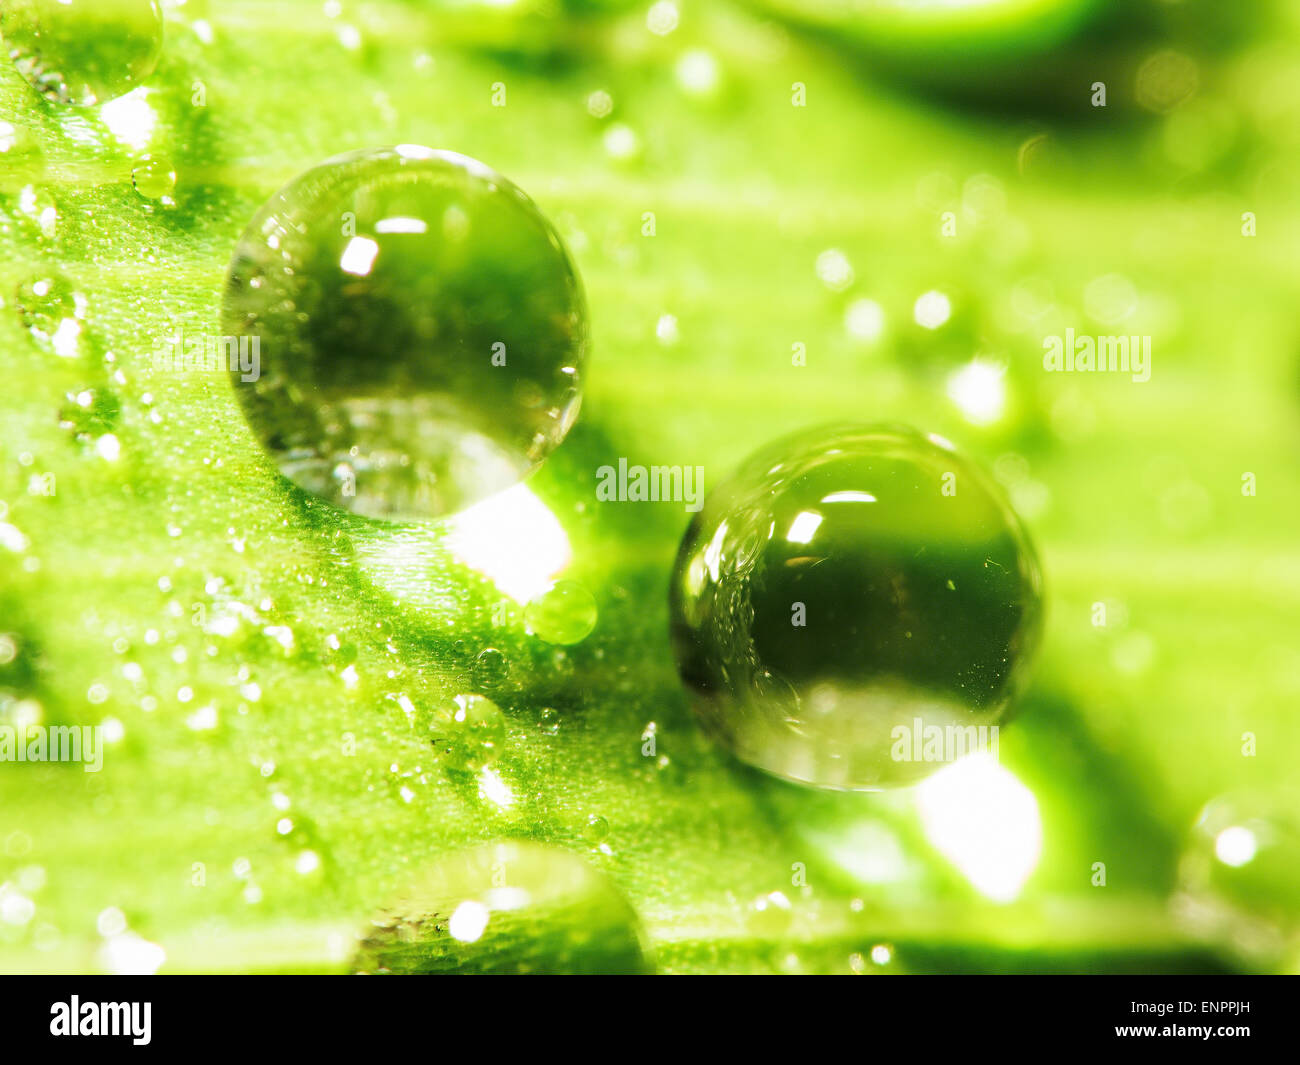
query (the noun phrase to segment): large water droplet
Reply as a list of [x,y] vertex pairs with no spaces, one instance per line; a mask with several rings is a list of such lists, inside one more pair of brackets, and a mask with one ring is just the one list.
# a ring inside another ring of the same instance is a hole
[[163,20],[158,0],[6,0],[0,7],[0,34],[19,72],[43,97],[58,103],[83,106],[99,104],[130,92],[154,71],[162,50]]
[[588,335],[580,281],[554,229],[521,190],[479,162],[453,153],[401,146],[341,155],[308,171],[272,197],[247,226],[231,262],[223,310],[224,333],[258,340],[261,376],[234,384],[249,421],[285,475],[308,491],[367,517],[418,518],[447,514],[512,484],[541,462],[564,437],[577,414]]
[[597,621],[598,611],[594,597],[584,586],[573,581],[564,580],[555,583],[546,591],[529,603],[525,611],[525,619],[529,630],[548,643],[560,645],[571,645],[579,643],[591,633]]
[[553,847],[511,842],[474,849],[442,857],[395,900],[370,921],[352,968],[368,973],[632,974],[649,972],[643,934],[634,912],[620,892],[605,876],[572,853]]
[[671,587],[673,634],[679,667],[705,729],[743,760],[780,777],[826,787],[868,789],[916,780],[966,752],[996,743],[995,727],[1006,711],[1039,632],[1040,578],[1035,557],[1019,521],[991,482],[940,439],[893,427],[832,427],[799,434],[763,449],[712,492],[683,539]]

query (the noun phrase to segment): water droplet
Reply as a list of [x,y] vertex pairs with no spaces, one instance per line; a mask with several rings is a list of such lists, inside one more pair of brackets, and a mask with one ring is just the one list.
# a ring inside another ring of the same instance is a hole
[[0,8],[0,33],[18,70],[40,95],[56,103],[90,107],[118,97],[132,90],[153,72],[162,50],[163,22],[158,0],[7,0]]
[[583,830],[583,837],[591,843],[600,843],[605,841],[609,834],[610,828],[607,818],[592,813],[588,818]]
[[83,324],[86,313],[86,302],[69,279],[60,274],[51,272],[31,278],[17,286],[15,305],[23,325],[39,345],[63,357],[75,357],[81,353]]
[[554,584],[546,591],[528,604],[525,611],[525,619],[529,630],[550,644],[571,645],[581,642],[593,631],[598,617],[597,605],[593,596],[584,586],[574,581],[562,580]]
[[675,76],[680,87],[689,94],[704,97],[715,93],[721,79],[721,74],[718,62],[712,53],[703,49],[692,49],[683,53],[675,68]]
[[488,648],[477,654],[472,670],[472,676],[477,687],[493,690],[503,687],[509,677],[510,669],[509,661],[503,652],[494,648]]
[[407,145],[338,156],[304,173],[270,199],[245,229],[231,261],[223,309],[223,333],[258,343],[261,369],[255,380],[235,382],[246,416],[284,475],[306,490],[349,510],[372,517],[431,517],[453,512],[519,481],[562,441],[577,414],[587,342],[586,309],[578,276],[554,229],[522,191],[481,163],[466,157]]
[[658,0],[650,8],[647,14],[646,23],[651,32],[660,36],[666,36],[677,28],[679,21],[679,12],[676,4],[671,0]]
[[674,641],[679,667],[705,729],[744,761],[787,779],[833,788],[869,789],[916,780],[970,750],[997,742],[990,729],[1005,715],[1036,641],[1040,618],[1040,580],[1036,560],[1022,526],[992,482],[939,438],[893,427],[830,427],[799,434],[762,449],[712,492],[687,532],[677,559],[671,590]]
[[883,308],[874,300],[863,298],[852,302],[846,310],[844,318],[845,329],[853,338],[870,343],[879,340],[885,329],[886,320]]
[[1196,93],[1201,76],[1198,64],[1193,58],[1171,49],[1166,49],[1155,53],[1145,60],[1138,69],[1135,80],[1135,98],[1143,108],[1161,114],[1167,114],[1181,105]]
[[623,123],[616,123],[609,126],[603,136],[602,141],[606,151],[611,157],[617,160],[628,161],[635,159],[641,151],[641,144],[640,139],[635,130]]
[[765,938],[780,938],[788,932],[792,923],[793,915],[791,902],[785,894],[779,891],[774,891],[756,899],[752,905],[748,923],[751,930],[755,935]]
[[339,668],[351,666],[358,661],[358,648],[354,642],[340,640],[337,634],[330,634],[325,641],[325,655],[330,664]]
[[651,971],[642,931],[633,909],[609,879],[575,855],[558,848],[526,843],[502,843],[449,855],[438,860],[370,921],[352,967],[357,972],[407,974],[444,973],[516,974],[535,973],[584,975],[639,974]]
[[132,173],[132,183],[139,195],[147,199],[170,205],[174,203],[172,195],[175,189],[177,178],[176,172],[171,163],[165,160],[146,157],[135,166]]
[[838,292],[843,291],[851,286],[855,277],[853,266],[846,255],[838,249],[832,248],[822,252],[816,260],[815,268],[817,276],[828,289]]
[[120,413],[120,402],[115,394],[103,388],[90,388],[66,394],[66,403],[59,410],[59,426],[72,433],[79,442],[90,442],[111,432],[118,420]]
[[1179,867],[1184,917],[1198,930],[1226,940],[1238,949],[1258,958],[1272,957],[1285,950],[1288,940],[1293,948],[1300,947],[1300,921],[1296,917],[1295,900],[1300,897],[1300,797],[1292,789],[1276,794],[1238,793],[1221,796],[1208,803],[1198,817]]
[[47,188],[28,183],[18,191],[17,204],[17,220],[21,228],[29,234],[31,239],[39,243],[50,240],[57,235],[59,219],[58,205],[50,191]]
[[952,312],[951,299],[944,293],[937,290],[930,290],[917,297],[913,309],[913,316],[916,323],[926,329],[935,330],[941,327],[950,319]]
[[894,964],[895,958],[894,948],[890,945],[885,943],[877,943],[865,952],[855,952],[849,956],[849,964],[851,971],[856,975],[875,974],[898,971]]
[[680,333],[677,318],[671,314],[663,314],[656,323],[656,335],[661,344],[667,347],[675,345],[680,340]]
[[460,694],[435,710],[428,725],[428,736],[445,764],[453,768],[476,771],[491,763],[498,757],[507,735],[506,721],[501,709],[491,700],[479,694]]

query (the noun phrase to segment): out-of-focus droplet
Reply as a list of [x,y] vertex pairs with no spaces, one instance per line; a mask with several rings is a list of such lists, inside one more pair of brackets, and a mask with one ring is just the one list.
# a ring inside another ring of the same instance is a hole
[[19,285],[15,294],[15,305],[23,325],[40,346],[63,357],[75,357],[81,354],[83,325],[86,315],[86,301],[70,280],[58,272],[48,272],[28,279]]
[[580,643],[592,632],[597,622],[598,610],[594,597],[584,586],[574,581],[562,580],[552,585],[549,589],[529,603],[525,611],[525,620],[529,630],[550,644],[569,645]]
[[0,7],[0,35],[17,69],[39,94],[53,102],[77,106],[93,106],[129,93],[153,72],[160,56],[163,42],[163,17],[157,0],[6,0]]
[[66,401],[59,411],[59,425],[81,442],[88,443],[112,432],[116,425],[120,414],[121,404],[115,393],[103,388],[88,388],[68,393]]
[[651,972],[643,932],[631,906],[608,878],[574,854],[555,847],[511,841],[440,857],[368,923],[352,967],[356,972],[390,974],[438,973],[607,975]]
[[937,290],[930,290],[919,296],[914,303],[913,314],[915,322],[925,329],[936,330],[949,321],[952,311],[950,298],[944,293]]
[[1291,787],[1273,793],[1251,792],[1222,795],[1206,805],[1198,817],[1179,865],[1182,914],[1194,928],[1250,956],[1279,962],[1300,947],[1300,922],[1294,907],[1300,895],[1300,795]]
[[831,248],[820,253],[815,264],[816,275],[825,287],[836,292],[844,291],[852,285],[855,278],[854,269],[846,254],[839,249]]
[[1193,96],[1197,89],[1200,75],[1198,66],[1194,59],[1180,52],[1170,49],[1164,49],[1153,54],[1141,64],[1136,74],[1135,95],[1138,103],[1145,109],[1159,113],[1169,113]]
[[459,694],[435,710],[428,725],[428,738],[444,763],[453,768],[475,771],[484,767],[497,759],[507,735],[506,721],[502,712],[493,701],[479,694]]
[[780,938],[788,932],[793,920],[793,911],[791,902],[783,892],[774,891],[756,898],[751,906],[747,924],[751,931],[756,935],[766,938]]

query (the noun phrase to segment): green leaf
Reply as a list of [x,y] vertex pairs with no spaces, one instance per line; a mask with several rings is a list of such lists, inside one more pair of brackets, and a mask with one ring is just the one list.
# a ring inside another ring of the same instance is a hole
[[[642,7],[460,4],[195,1],[169,7],[163,62],[141,91],[100,110],[71,110],[40,100],[12,68],[0,71],[0,352],[0,626],[16,649],[0,680],[5,715],[109,727],[102,773],[74,764],[0,763],[0,884],[34,904],[0,925],[0,969],[98,971],[119,909],[130,931],[165,950],[164,971],[345,971],[367,918],[451,849],[509,838],[572,849],[611,877],[642,919],[661,971],[844,971],[871,966],[872,946],[892,946],[886,970],[1204,970],[1242,963],[1170,911],[1184,835],[1202,802],[1243,784],[1269,792],[1294,773],[1297,604],[1294,321],[1296,188],[1285,109],[1266,85],[1297,74],[1295,30],[1247,76],[1201,79],[1202,92],[1167,119],[1031,123],[936,106],[862,73],[838,48],[726,3],[683,4],[675,31],[649,33]],[[1002,741],[1002,764],[1032,791],[1043,823],[1043,853],[1015,903],[991,902],[937,849],[910,793],[835,796],[782,785],[732,763],[698,732],[667,644],[667,573],[689,516],[679,504],[596,503],[596,468],[618,461],[704,466],[707,487],[763,442],[807,424],[842,419],[906,422],[943,434],[1007,480],[1043,554],[1050,615],[1036,683]],[[560,650],[527,633],[521,604],[456,552],[447,527],[391,526],[341,515],[286,486],[248,428],[225,375],[165,373],[151,355],[177,327],[216,334],[225,264],[243,225],[276,187],[336,152],[393,143],[424,143],[480,158],[525,188],[563,233],[587,284],[594,343],[580,424],[497,523],[505,547],[471,534],[491,564],[539,567],[539,531],[558,525],[600,614],[590,637]],[[1152,381],[1043,373],[1041,337],[1063,326],[1110,332],[1091,317],[1116,273],[1139,295],[1132,330],[1153,335]],[[505,653],[510,676],[491,692],[508,724],[491,776],[444,767],[411,719],[479,686],[473,663],[488,647]],[[978,354],[1005,363],[1006,413],[977,428],[948,396],[950,374]],[[31,283],[58,273],[86,303],[68,355],[31,332]],[[131,174],[147,155],[176,169],[174,205],[141,196]],[[951,298],[952,318],[933,332],[913,321],[915,299],[933,289]],[[844,292],[822,285],[814,264],[836,247],[855,271]],[[1095,601],[1123,603],[1126,621],[1100,629],[1090,622]],[[753,904],[774,891],[790,899],[788,922]],[[884,316],[879,339],[851,326],[876,312]],[[1259,236],[1241,236],[1241,212],[1257,212]],[[1242,472],[1258,475],[1259,497],[1241,495]],[[598,843],[584,831],[594,815],[610,826]],[[1260,737],[1256,757],[1241,757],[1245,731]]]

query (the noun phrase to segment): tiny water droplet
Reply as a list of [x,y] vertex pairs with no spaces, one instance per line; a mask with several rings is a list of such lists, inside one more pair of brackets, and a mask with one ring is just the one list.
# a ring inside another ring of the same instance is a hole
[[417,876],[411,884],[369,921],[352,966],[353,972],[392,974],[554,974],[577,975],[643,974],[652,971],[640,923],[626,899],[606,876],[576,855],[556,847],[510,841],[443,856]]
[[587,346],[586,310],[579,278],[555,230],[522,191],[481,163],[454,153],[407,145],[340,155],[307,171],[269,199],[244,230],[230,264],[223,307],[223,333],[259,344],[261,368],[255,380],[235,379],[236,392],[251,425],[285,476],[310,493],[367,517],[424,518],[449,514],[515,483],[545,458],[564,438],[579,410],[579,381]]
[[325,653],[329,662],[340,669],[354,664],[358,658],[358,649],[355,643],[341,640],[336,634],[332,634],[325,639]]
[[82,335],[86,313],[85,300],[69,279],[54,271],[30,278],[19,285],[15,294],[15,306],[23,325],[40,346],[63,357],[76,357],[82,352]]
[[66,394],[66,402],[59,410],[59,425],[81,442],[90,442],[112,431],[116,425],[120,414],[120,401],[114,393],[102,388],[89,388]]
[[27,232],[36,243],[46,242],[57,236],[59,217],[58,205],[51,192],[47,188],[30,183],[23,186],[17,193],[17,220],[21,229]]
[[853,266],[845,253],[838,249],[832,248],[824,251],[818,256],[815,265],[816,276],[829,289],[836,292],[844,291],[852,285],[855,276]]
[[570,645],[579,643],[591,633],[597,621],[598,611],[594,597],[584,586],[574,581],[564,580],[557,582],[526,606],[525,620],[529,631],[551,644]]
[[1031,657],[1041,619],[1038,565],[1022,525],[994,484],[940,439],[893,427],[831,427],[803,433],[764,448],[712,492],[684,537],[671,584],[673,638],[681,674],[705,729],[743,761],[786,779],[832,788],[871,789],[914,781],[965,753],[971,726],[993,727],[1003,718]]
[[52,102],[76,106],[94,106],[130,92],[154,71],[161,53],[163,38],[163,17],[157,0],[6,0],[0,7],[0,34],[17,69],[39,94]]
[[600,843],[606,840],[610,831],[609,823],[606,818],[592,813],[588,818],[583,830],[583,837],[591,843]]

